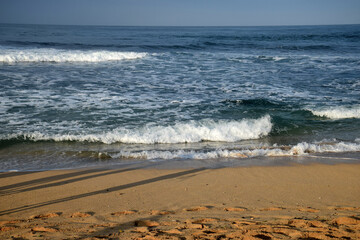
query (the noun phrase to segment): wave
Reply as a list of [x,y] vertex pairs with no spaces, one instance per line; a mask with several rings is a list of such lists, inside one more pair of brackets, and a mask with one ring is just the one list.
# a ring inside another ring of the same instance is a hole
[[251,149],[237,150],[219,149],[205,152],[201,151],[191,150],[161,151],[157,150],[134,152],[129,152],[123,151],[119,153],[112,155],[111,158],[118,159],[124,158],[129,159],[145,159],[149,160],[160,159],[211,159],[226,158],[239,159],[257,157],[285,157],[304,156],[315,153],[332,153],[355,152],[360,151],[360,144],[356,143],[348,143],[344,142],[332,143],[309,143],[303,142],[293,146],[283,146],[261,147]]
[[136,59],[145,57],[148,53],[134,52],[122,52],[110,51],[100,50],[102,51],[94,50],[85,51],[77,50],[66,50],[47,48],[16,49],[6,49],[2,48],[0,51],[0,62],[7,63],[32,62],[52,62],[56,63],[73,62],[97,62],[116,61]]
[[[295,145],[281,145],[265,146],[261,144],[256,146],[248,146],[242,149],[230,148],[210,149],[212,148],[174,149],[173,150],[167,149],[135,150],[120,150],[116,149],[98,150],[91,150],[91,148],[77,150],[72,147],[71,149],[65,149],[55,152],[51,150],[36,149],[33,151],[25,150],[25,152],[20,152],[20,154],[26,153],[26,156],[31,158],[36,157],[38,158],[42,155],[47,156],[50,154],[55,158],[60,155],[62,159],[69,157],[83,158],[88,159],[97,159],[102,161],[113,160],[148,160],[152,161],[177,159],[182,160],[199,160],[222,159],[248,159],[266,157],[300,157],[323,158],[332,158],[327,155],[319,155],[322,154],[360,152],[360,141],[350,142],[328,142],[324,141],[315,143],[302,142]],[[350,158],[345,158],[343,154],[341,159],[352,159]],[[302,161],[304,158],[300,158]]]
[[324,117],[332,119],[337,119],[356,118],[360,118],[360,105],[356,105],[352,106],[337,106],[325,108],[313,109],[307,109],[310,111],[315,115],[317,116]]
[[50,135],[37,132],[11,135],[0,137],[4,141],[14,139],[20,139],[34,141],[59,141],[99,142],[107,144],[117,143],[142,144],[169,143],[192,143],[206,141],[211,141],[234,142],[249,139],[257,139],[269,134],[272,128],[271,117],[268,115],[258,119],[245,119],[238,121],[215,121],[211,120],[195,121],[184,123],[178,123],[172,126],[149,126],[138,129],[128,130],[130,129],[119,128],[107,133],[97,134],[74,135],[68,134],[61,134]]
[[95,44],[75,42],[71,43],[50,41],[46,42],[42,41],[22,41],[18,40],[16,41],[12,40],[4,41],[4,45],[27,47],[38,47],[55,48],[74,49],[97,48],[102,48],[102,49],[106,48],[110,48],[121,47],[121,46],[126,47],[132,47],[130,46],[125,45],[105,44]]

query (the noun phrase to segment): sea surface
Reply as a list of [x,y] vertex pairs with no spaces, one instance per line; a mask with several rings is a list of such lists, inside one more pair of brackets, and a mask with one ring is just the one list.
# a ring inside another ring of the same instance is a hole
[[360,162],[360,25],[255,27],[111,27],[89,26],[12,25],[0,24],[0,171],[58,169],[98,166],[107,167],[140,164],[186,167],[206,166],[215,167],[306,163],[314,161],[327,163]]

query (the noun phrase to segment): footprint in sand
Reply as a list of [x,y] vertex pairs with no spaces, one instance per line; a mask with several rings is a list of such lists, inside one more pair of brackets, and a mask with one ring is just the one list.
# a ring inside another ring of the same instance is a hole
[[27,220],[11,220],[9,221],[0,221],[0,226],[8,224],[15,224],[26,221]]
[[168,230],[164,230],[160,232],[171,235],[181,235],[182,233],[180,230],[176,229],[172,229]]
[[288,221],[288,226],[299,228],[307,227],[308,225],[308,221],[307,221],[303,219],[292,219]]
[[212,218],[200,218],[202,219],[198,219],[191,221],[191,223],[198,224],[206,224],[213,223],[218,221],[218,219]]
[[58,213],[49,213],[43,214],[32,216],[31,215],[30,219],[40,219],[51,218],[60,216],[62,213],[60,212]]
[[302,237],[302,235],[301,231],[295,229],[283,227],[275,227],[277,228],[273,228],[274,233],[283,234],[281,235],[289,236],[291,238],[298,238]]
[[330,207],[327,209],[332,210],[347,211],[353,211],[360,210],[360,207]]
[[278,211],[286,209],[282,207],[268,207],[270,208],[265,208],[259,210],[261,211]]
[[95,214],[92,212],[76,212],[72,214],[71,217],[72,218],[82,218],[89,217]]
[[53,228],[39,227],[35,227],[31,229],[31,231],[36,232],[56,232],[59,231]]
[[310,227],[320,228],[324,229],[328,229],[328,224],[324,222],[317,220],[309,220],[308,223]]
[[307,208],[300,208],[297,210],[303,212],[316,213],[320,211],[320,210],[309,207]]
[[126,210],[124,211],[123,211],[111,213],[111,215],[116,216],[129,215],[137,213],[137,211],[135,210]]
[[10,231],[16,229],[16,227],[12,227],[6,226],[4,227],[0,227],[0,232],[5,232]]
[[139,221],[135,221],[134,225],[137,227],[156,227],[160,225],[158,222],[149,220],[137,220]]
[[140,233],[145,233],[149,232],[149,231],[148,227],[136,227],[130,231],[133,231],[131,232]]
[[150,215],[162,215],[175,214],[175,212],[173,211],[164,211],[156,210],[152,210],[151,212],[150,210]]
[[179,228],[184,229],[203,229],[205,226],[202,224],[192,223],[192,221],[190,220],[186,220],[185,223],[185,225]]
[[331,222],[337,225],[360,225],[360,218],[352,217],[340,217],[335,219]]
[[229,208],[224,208],[225,211],[234,212],[240,212],[248,210],[246,208],[238,207],[233,207],[235,208],[231,207],[227,207]]
[[199,211],[208,210],[209,208],[210,207],[203,206],[199,206],[197,207],[185,209],[185,211],[192,211],[190,212],[195,211]]

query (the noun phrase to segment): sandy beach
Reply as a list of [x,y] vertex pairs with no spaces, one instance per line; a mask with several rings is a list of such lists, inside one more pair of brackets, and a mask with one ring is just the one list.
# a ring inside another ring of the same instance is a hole
[[0,0],[0,240],[81,239],[155,240],[170,239],[188,240],[207,239],[230,239],[253,240],[287,239],[308,240],[360,239],[360,0],[307,1],[215,1],[120,1],[78,0],[46,1]]
[[138,167],[131,167],[119,169],[89,169],[34,172],[9,172],[0,174],[0,239],[7,239],[360,239],[360,164],[320,165],[307,165],[260,167],[244,167],[209,169],[204,168],[190,169],[153,169]]

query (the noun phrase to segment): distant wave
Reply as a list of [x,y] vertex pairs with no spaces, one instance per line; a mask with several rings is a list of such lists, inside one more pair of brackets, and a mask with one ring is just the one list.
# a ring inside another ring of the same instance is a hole
[[97,134],[73,135],[69,134],[53,135],[40,133],[38,132],[4,136],[0,138],[2,140],[20,139],[34,141],[68,141],[91,142],[100,142],[108,144],[120,142],[123,143],[138,143],[143,144],[166,143],[191,143],[205,141],[214,141],[233,142],[248,139],[257,139],[270,133],[272,126],[270,115],[257,119],[245,119],[238,121],[217,121],[210,120],[196,121],[192,121],[185,123],[180,123],[170,126],[150,126],[132,130],[119,128],[107,133]]
[[309,109],[313,114],[317,116],[324,117],[332,119],[336,119],[355,118],[360,118],[360,105],[349,106],[351,107],[343,106],[337,106],[324,108],[314,109]]
[[32,62],[52,62],[56,63],[73,62],[95,62],[116,61],[136,59],[145,57],[148,53],[128,52],[122,52],[98,50],[85,51],[79,50],[65,50],[49,48],[13,49],[0,48],[0,62],[7,63]]

